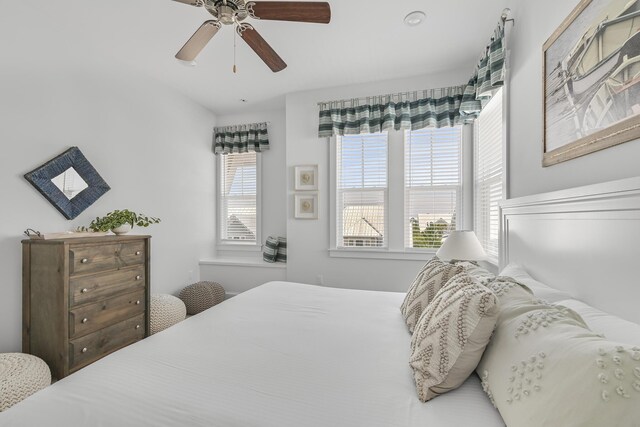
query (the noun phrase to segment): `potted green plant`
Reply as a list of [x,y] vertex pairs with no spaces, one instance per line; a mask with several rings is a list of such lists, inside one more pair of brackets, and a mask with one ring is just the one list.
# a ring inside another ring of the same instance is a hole
[[96,232],[102,232],[111,231],[116,234],[119,235],[128,233],[134,226],[147,227],[152,224],[160,223],[160,218],[151,217],[125,209],[123,210],[115,210],[102,217],[96,217],[96,219],[91,222],[88,228]]

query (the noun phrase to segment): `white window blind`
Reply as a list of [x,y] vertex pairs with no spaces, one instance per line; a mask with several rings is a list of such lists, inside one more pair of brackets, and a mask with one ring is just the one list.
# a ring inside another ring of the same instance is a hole
[[461,212],[462,188],[461,166],[462,162],[462,130],[459,126],[434,129],[430,128],[416,131],[405,131],[405,216],[404,224],[406,248],[439,248],[450,231],[456,229],[456,218],[460,218]]
[[257,229],[257,156],[255,152],[220,155],[219,182],[219,204],[220,208],[219,221],[219,233],[221,242],[256,243]]
[[502,90],[501,88],[484,108],[475,122],[474,140],[474,228],[480,241],[491,261],[497,261],[499,244],[499,204],[503,198],[503,131],[502,108]]
[[388,145],[386,132],[377,134],[347,135],[337,138],[336,187],[336,243],[338,247],[384,247],[388,244],[385,231],[387,227],[387,193]]

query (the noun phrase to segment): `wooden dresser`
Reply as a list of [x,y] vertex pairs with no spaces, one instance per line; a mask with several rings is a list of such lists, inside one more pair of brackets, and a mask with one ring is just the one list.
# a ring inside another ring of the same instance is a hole
[[60,379],[116,350],[142,339],[149,335],[150,284],[149,280],[150,248],[150,237],[130,235],[48,240],[23,240],[23,352],[35,355],[46,361],[50,367],[54,378]]

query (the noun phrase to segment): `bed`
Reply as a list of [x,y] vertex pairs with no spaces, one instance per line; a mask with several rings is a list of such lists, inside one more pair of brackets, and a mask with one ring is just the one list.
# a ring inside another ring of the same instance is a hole
[[[226,427],[351,426],[504,426],[504,422],[484,392],[477,374],[472,374],[461,387],[426,403],[419,402],[408,361],[410,337],[400,311],[404,293],[349,290],[273,281],[242,294],[158,334],[119,351],[58,382],[0,414],[0,426],[222,426]],[[640,340],[640,316],[636,306],[640,296],[635,269],[640,229],[640,178],[626,180],[512,200],[503,205],[501,213],[503,235],[501,264],[518,261],[531,275],[559,289],[541,291],[580,313],[592,329],[622,341]],[[617,314],[628,321],[614,318],[595,309]]]
[[0,414],[0,426],[34,426],[40,425],[81,426],[292,426],[464,426],[490,427],[503,425],[499,414],[482,391],[478,378],[473,374],[461,388],[424,405],[418,400],[408,362],[410,336],[399,310],[404,293],[347,290],[283,282],[271,282],[244,293],[160,333],[115,353],[64,379]]

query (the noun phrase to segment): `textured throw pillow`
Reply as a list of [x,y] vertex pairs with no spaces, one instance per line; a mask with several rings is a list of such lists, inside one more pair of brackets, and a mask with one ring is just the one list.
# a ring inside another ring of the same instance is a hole
[[278,239],[269,235],[265,243],[263,251],[263,260],[272,263],[276,262],[276,259],[278,251]]
[[400,308],[410,333],[413,333],[415,326],[424,310],[440,289],[454,276],[464,271],[464,267],[446,262],[434,257],[425,264],[416,277],[410,287]]
[[475,369],[490,338],[498,317],[499,307],[496,295],[476,279],[465,273],[461,273],[450,280],[446,286],[441,289],[422,315],[412,335],[410,364],[414,372],[414,379],[420,400],[424,402],[459,387]]
[[590,331],[578,314],[563,306],[551,304],[539,299],[513,279],[501,277],[489,285],[500,299],[501,311],[496,329],[477,369],[484,389],[500,412],[507,425],[527,427],[550,426],[640,426],[640,343],[617,343]]
[[286,263],[287,261],[287,239],[283,237],[278,237],[278,249],[276,259],[277,262],[282,262]]
[[495,280],[496,276],[487,270],[479,266],[476,262],[470,261],[459,261],[455,263],[463,267],[464,267],[464,271],[470,276],[480,281],[484,286]]

